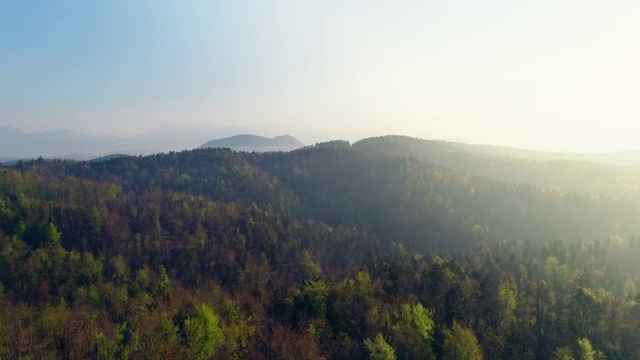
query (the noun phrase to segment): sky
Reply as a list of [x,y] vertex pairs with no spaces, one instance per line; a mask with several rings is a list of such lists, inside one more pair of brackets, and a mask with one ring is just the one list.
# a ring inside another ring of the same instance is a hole
[[542,0],[531,1],[379,0],[338,1],[304,0],[165,1],[123,0],[29,1],[8,0],[0,4],[0,124],[28,131],[71,129],[91,135],[135,136],[164,124],[242,126],[269,137],[288,133],[307,143],[335,139],[359,140],[364,137],[389,134],[514,146],[555,151],[595,152],[640,149],[640,5],[638,1]]

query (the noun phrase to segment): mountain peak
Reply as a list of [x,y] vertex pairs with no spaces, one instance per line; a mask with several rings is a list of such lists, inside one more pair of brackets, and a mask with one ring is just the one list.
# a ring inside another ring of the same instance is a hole
[[200,148],[229,148],[238,151],[257,151],[261,152],[282,151],[290,151],[304,146],[305,145],[292,136],[288,135],[282,135],[271,138],[250,134],[239,134],[230,137],[212,140],[202,145]]

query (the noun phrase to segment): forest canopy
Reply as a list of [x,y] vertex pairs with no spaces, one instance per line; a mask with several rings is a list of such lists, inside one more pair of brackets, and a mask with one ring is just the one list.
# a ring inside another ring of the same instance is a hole
[[[636,285],[640,271],[636,260],[640,250],[640,214],[636,197],[595,194],[577,187],[571,191],[540,183],[492,178],[465,168],[453,169],[413,151],[397,153],[337,141],[283,153],[249,153],[220,149],[202,149],[139,157],[126,156],[97,162],[35,160],[0,169],[0,358],[195,358],[309,359],[326,358],[380,359],[443,358],[450,359],[511,358],[534,359],[583,357],[617,359],[640,356],[640,310]],[[512,165],[543,177],[547,164],[518,162]]]

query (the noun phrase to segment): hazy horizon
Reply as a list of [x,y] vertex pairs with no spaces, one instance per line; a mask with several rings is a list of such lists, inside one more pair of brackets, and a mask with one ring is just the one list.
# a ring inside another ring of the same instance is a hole
[[[308,133],[301,135],[293,133],[275,131],[271,130],[261,131],[255,129],[230,126],[177,124],[173,123],[164,123],[149,130],[129,136],[92,134],[69,128],[59,129],[26,131],[22,129],[10,126],[9,128],[29,134],[43,134],[53,132],[73,131],[79,134],[99,138],[105,138],[114,137],[119,139],[133,141],[153,135],[157,131],[167,131],[184,131],[184,133],[193,133],[197,131],[207,131],[213,135],[200,142],[223,139],[238,135],[255,135],[270,138],[285,135],[291,136],[302,142],[306,146],[334,140],[346,140],[353,144],[363,139],[385,136],[407,136],[420,139],[477,145],[486,145],[561,154],[592,155],[601,155],[640,151],[640,147],[622,150],[586,151],[579,151],[568,149],[539,146],[533,144],[525,145],[473,140],[464,138],[444,138],[422,137],[404,134],[392,134],[356,132],[350,134],[344,133],[335,133],[327,132],[315,134]],[[163,151],[178,150],[187,150],[197,147],[200,143],[195,142],[190,146],[161,150]],[[69,155],[55,153],[48,156],[54,156]],[[12,158],[17,155],[13,155],[4,157]],[[153,153],[154,149],[145,149]],[[47,154],[40,154],[37,156],[47,156]],[[108,155],[110,152],[97,155]],[[139,150],[145,150],[142,146]]]
[[262,136],[289,134],[306,143],[335,139],[358,140],[365,137],[390,134],[551,151],[600,153],[640,149],[636,134],[640,128],[640,70],[640,47],[633,34],[640,33],[640,4],[619,1],[601,2],[564,1],[506,2],[373,1],[311,2],[257,0],[242,2],[62,2],[20,2],[5,4],[0,14],[0,78],[0,123],[29,132],[69,129],[93,136],[133,137],[168,123],[190,126],[226,126],[247,128]]

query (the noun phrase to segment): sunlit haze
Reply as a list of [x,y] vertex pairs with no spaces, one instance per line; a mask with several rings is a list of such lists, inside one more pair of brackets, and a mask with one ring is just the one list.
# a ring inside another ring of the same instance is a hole
[[289,133],[307,144],[337,138],[354,141],[367,136],[395,134],[561,151],[595,152],[640,149],[640,41],[640,3],[627,1],[283,1],[257,0],[249,1],[6,1],[0,10],[0,124],[31,131],[70,129],[93,135],[134,136],[164,124],[242,126],[267,137]]

